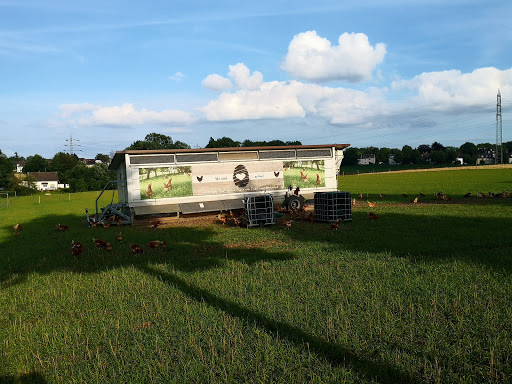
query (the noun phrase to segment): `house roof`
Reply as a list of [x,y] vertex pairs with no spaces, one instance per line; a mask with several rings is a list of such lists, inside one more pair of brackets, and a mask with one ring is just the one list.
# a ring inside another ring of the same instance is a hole
[[58,173],[56,172],[28,172],[27,175],[33,176],[35,180],[38,181],[44,182],[45,181],[58,181]]
[[261,150],[276,150],[299,149],[306,149],[329,148],[344,149],[350,146],[350,144],[324,144],[322,145],[303,145],[281,146],[269,146],[247,147],[236,147],[214,148],[203,148],[181,149],[171,149],[149,150],[133,150],[117,151],[114,156],[109,166],[110,171],[111,170],[117,169],[124,159],[125,154],[133,155],[154,154],[174,154],[197,153],[220,152],[226,152],[235,151],[239,152]]

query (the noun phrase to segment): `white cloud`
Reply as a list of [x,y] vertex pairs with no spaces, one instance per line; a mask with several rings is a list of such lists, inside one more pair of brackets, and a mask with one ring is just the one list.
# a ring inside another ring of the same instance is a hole
[[[299,81],[281,82],[263,82],[258,89],[241,89],[232,93],[224,92],[215,100],[210,101],[206,106],[201,109],[208,121],[225,121],[269,119],[302,118],[309,115],[323,118],[333,124],[346,124],[350,123],[361,124],[373,113],[381,113],[383,108],[382,95],[378,92],[365,92],[341,88],[333,88],[310,84],[305,84]],[[245,73],[249,73],[248,68]]]
[[212,74],[208,76],[202,81],[202,86],[207,89],[217,92],[226,90],[232,88],[233,86],[232,82],[227,78],[221,76],[217,74]]
[[263,81],[263,76],[261,72],[255,71],[251,77],[250,70],[242,63],[238,63],[233,66],[229,66],[230,71],[228,75],[234,80],[238,87],[245,89],[251,90],[258,89],[262,85]]
[[129,126],[150,124],[161,125],[177,125],[190,124],[195,120],[191,114],[185,111],[173,110],[154,111],[143,108],[138,111],[133,104],[127,103],[120,106],[100,106],[87,103],[82,104],[65,104],[60,106],[61,114],[61,118],[67,122],[82,126]]
[[434,106],[438,109],[446,110],[458,106],[465,106],[490,103],[494,100],[493,95],[496,95],[498,88],[509,94],[512,86],[512,69],[502,71],[492,67],[475,69],[473,72],[464,74],[457,70],[437,72],[423,73],[410,80],[394,81],[391,86],[395,90],[409,89],[417,93],[413,101],[419,104],[425,105],[429,104]]
[[339,37],[337,46],[332,46],[330,41],[317,35],[316,31],[309,31],[295,35],[288,47],[288,52],[281,65],[281,69],[302,80],[318,82],[325,82],[339,80],[343,80],[351,82],[358,82],[371,80],[373,71],[383,60],[386,53],[385,44],[379,43],[373,47],[369,44],[368,37],[362,33],[344,33]]
[[169,78],[170,80],[178,82],[182,80],[185,76],[184,74],[180,72],[177,72],[173,75],[169,76]]
[[242,63],[238,63],[235,65],[230,65],[229,68],[228,78],[216,74],[209,75],[203,80],[202,85],[205,88],[214,91],[223,91],[233,87],[233,83],[229,78],[232,79],[238,88],[248,90],[254,90],[259,88],[263,83],[263,76],[261,72],[256,71],[251,75],[249,69]]
[[305,111],[298,102],[296,96],[297,91],[294,84],[290,85],[277,82],[264,83],[258,90],[251,90],[243,89],[233,93],[224,93],[220,95],[218,99],[210,101],[207,106],[202,109],[206,116],[207,120],[218,121],[244,120],[251,119],[301,117],[305,116]]

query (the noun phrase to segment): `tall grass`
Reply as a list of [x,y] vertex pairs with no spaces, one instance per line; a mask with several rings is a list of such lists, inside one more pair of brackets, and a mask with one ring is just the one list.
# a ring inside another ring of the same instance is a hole
[[[400,193],[433,192],[440,189],[455,196],[487,185],[490,190],[512,189],[510,173],[464,175],[461,171],[439,176],[438,186],[426,172],[414,179],[370,175],[339,179],[351,193],[390,194],[373,209],[380,220],[369,221],[367,204],[357,203],[353,210],[353,221],[332,232],[327,224],[296,221],[288,231],[279,225],[249,230],[208,221],[205,226],[123,227],[123,243],[116,242],[117,228],[86,228],[84,208],[93,205],[96,194],[73,194],[38,203],[33,197],[13,199],[11,207],[0,212],[0,381],[68,382],[355,382],[395,383],[400,382],[510,382],[512,375],[511,353],[512,327],[512,239],[509,235],[512,199],[456,199],[446,204],[429,197],[415,206],[409,203],[398,204]],[[71,257],[70,240],[80,240],[87,246],[80,259]],[[94,247],[92,236],[113,242],[112,253]],[[149,250],[144,244],[157,239],[168,241],[167,250]],[[145,247],[144,255],[132,255],[128,242],[135,242]],[[15,238],[11,226],[19,221],[26,226]],[[65,233],[54,230],[57,222],[71,226]]]

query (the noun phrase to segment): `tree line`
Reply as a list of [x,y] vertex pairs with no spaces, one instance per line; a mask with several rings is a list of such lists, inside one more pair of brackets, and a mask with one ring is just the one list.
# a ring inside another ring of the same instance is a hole
[[[53,158],[48,160],[37,154],[24,158],[17,155],[8,158],[0,149],[0,189],[14,191],[20,194],[33,193],[30,177],[26,178],[27,183],[22,183],[21,179],[13,174],[17,163],[24,161],[23,173],[53,171],[58,173],[60,183],[69,184],[71,191],[75,192],[102,189],[108,182],[116,178],[115,173],[108,170],[107,163],[111,160],[108,155],[98,153],[95,158],[102,161],[90,167],[80,161],[76,154],[69,154],[62,152],[55,154]],[[362,155],[375,155],[377,163],[388,164],[392,154],[395,162],[403,164],[420,164],[428,162],[439,164],[453,164],[457,158],[462,158],[464,163],[475,164],[479,155],[494,151],[495,145],[488,143],[475,144],[467,142],[459,147],[445,146],[435,141],[432,145],[422,144],[415,148],[405,144],[402,148],[372,147],[366,147],[362,148],[350,147],[344,151],[344,159],[341,166],[357,165]],[[191,149],[190,145],[180,141],[173,141],[172,137],[157,133],[150,133],[142,140],[135,141],[124,150]],[[279,140],[263,141],[253,141],[249,140],[239,141],[226,137],[215,139],[211,136],[205,148],[247,147],[264,146],[280,146],[301,145],[301,141],[283,141]],[[507,161],[512,154],[512,140],[503,144],[504,160]]]
[[[35,178],[28,173],[34,172],[57,172],[60,184],[69,184],[69,191],[76,192],[94,190],[101,190],[109,180],[115,179],[115,173],[108,170],[108,166],[109,156],[104,154],[97,154],[95,159],[103,162],[97,163],[90,167],[79,160],[78,155],[59,152],[51,159],[46,159],[38,154],[26,158],[16,155],[9,158],[0,151],[0,189],[12,191],[15,191],[17,195],[25,195],[33,193],[35,190],[34,184]],[[25,163],[22,170],[24,176],[20,177],[14,172],[16,165],[21,162]]]
[[[376,163],[388,164],[391,154],[395,163],[406,164],[422,164],[426,163],[443,164],[454,164],[457,158],[462,159],[464,164],[476,164],[479,155],[486,155],[493,156],[495,145],[488,143],[475,144],[470,142],[465,143],[459,147],[445,146],[438,142],[435,142],[431,145],[423,144],[415,148],[405,144],[401,149],[397,148],[390,148],[366,147],[362,148],[350,147],[344,151],[344,158],[341,166],[357,165],[360,158],[364,155],[375,155]],[[512,140],[503,144],[503,151],[504,161],[508,163],[508,159],[512,154]]]

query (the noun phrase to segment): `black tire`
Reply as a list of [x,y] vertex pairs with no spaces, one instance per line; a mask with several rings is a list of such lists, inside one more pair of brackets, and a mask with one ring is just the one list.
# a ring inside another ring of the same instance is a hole
[[294,196],[289,198],[287,204],[289,209],[294,210],[301,210],[303,205],[303,203],[301,199],[297,197]]

